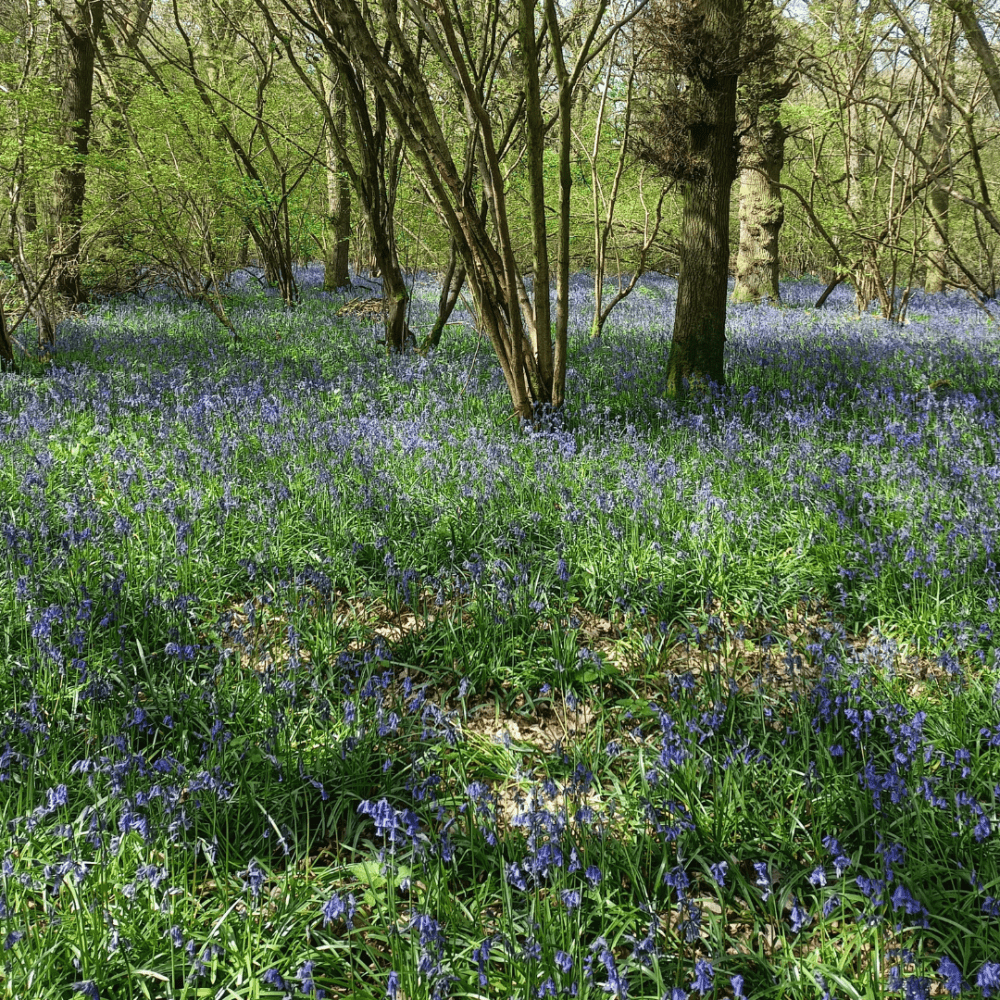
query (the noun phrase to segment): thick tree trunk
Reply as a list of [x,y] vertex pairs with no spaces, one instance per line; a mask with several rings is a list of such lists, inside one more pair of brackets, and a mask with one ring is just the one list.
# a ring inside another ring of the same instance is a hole
[[[331,291],[350,285],[349,258],[351,219],[351,192],[350,181],[343,168],[334,137],[328,133],[326,141],[327,191],[327,206],[325,251],[324,258],[324,290]],[[329,94],[330,115],[343,135],[346,128],[346,104],[343,90],[336,67],[331,59],[329,69],[333,82]]]
[[784,209],[780,184],[780,177],[784,162],[785,131],[779,121],[760,122],[758,141],[748,143],[744,151],[744,164],[740,174],[740,203],[739,208],[740,234],[733,295],[733,302],[780,301],[780,274],[779,237],[784,218]]
[[[719,66],[711,76],[691,80],[689,86],[697,91],[695,107],[700,109],[701,119],[690,127],[691,176],[684,182],[682,232],[678,294],[666,382],[669,395],[682,399],[695,385],[711,382],[721,385],[725,382],[724,369],[725,329],[728,285],[731,188],[737,172],[736,118],[737,72],[732,60],[719,52]],[[713,32],[732,49],[732,38],[742,14],[742,0],[715,0],[704,3],[706,33]]]
[[85,0],[76,9],[76,19],[74,25],[59,16],[67,42],[68,65],[64,82],[61,112],[64,130],[64,141],[73,152],[73,161],[59,170],[55,178],[54,203],[56,251],[61,261],[56,276],[56,292],[75,305],[85,300],[85,291],[80,283],[79,264],[86,185],[86,162],[91,128],[94,69],[97,39],[104,27],[104,0]]

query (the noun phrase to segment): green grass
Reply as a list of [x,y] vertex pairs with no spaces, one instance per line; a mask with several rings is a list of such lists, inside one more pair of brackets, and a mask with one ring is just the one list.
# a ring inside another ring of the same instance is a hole
[[[113,305],[74,323],[53,363],[0,381],[0,787],[4,791],[0,840],[0,996],[15,998],[274,998],[322,989],[330,996],[403,997],[671,996],[671,990],[766,998],[919,996],[949,984],[945,954],[980,996],[1000,973],[998,822],[1000,727],[997,706],[994,417],[998,407],[990,341],[935,341],[953,306],[927,304],[930,333],[897,335],[866,320],[787,309],[733,310],[729,395],[679,409],[662,393],[663,310],[673,286],[652,281],[595,344],[583,310],[571,354],[571,404],[565,420],[531,434],[516,430],[494,362],[458,329],[432,358],[383,359],[370,327],[335,319],[336,302],[310,292],[293,316],[263,299],[227,301],[244,341],[236,350],[203,312],[169,302]],[[908,387],[919,370],[970,388],[975,402],[922,405]],[[417,300],[414,323],[428,319],[433,290]]]

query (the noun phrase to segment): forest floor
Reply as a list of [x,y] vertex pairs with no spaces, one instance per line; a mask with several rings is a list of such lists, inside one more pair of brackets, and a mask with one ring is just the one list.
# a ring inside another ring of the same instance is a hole
[[[986,315],[958,297],[913,295],[906,327],[855,314],[848,289],[815,311],[816,286],[788,283],[781,306],[731,307],[726,388],[692,405],[671,402],[662,385],[676,283],[649,275],[592,341],[587,280],[577,279],[566,411],[540,427],[516,429],[497,365],[460,312],[437,352],[387,359],[377,345],[377,315],[345,307],[361,293],[322,293],[315,268],[302,271],[303,301],[293,313],[251,282],[233,287],[227,305],[242,341],[235,347],[204,310],[164,293],[100,304],[64,324],[52,360],[0,378],[0,931],[0,996],[12,998],[545,997],[906,997],[1000,992],[1000,672],[998,668],[1000,343]],[[435,285],[417,281],[410,325],[421,332],[433,322]]]

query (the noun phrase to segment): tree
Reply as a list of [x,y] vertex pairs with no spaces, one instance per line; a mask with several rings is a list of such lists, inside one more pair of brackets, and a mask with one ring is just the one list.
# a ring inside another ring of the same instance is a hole
[[759,2],[748,7],[746,33],[759,55],[741,81],[741,97],[739,104],[740,134],[739,243],[732,300],[738,302],[780,301],[780,272],[779,239],[784,216],[781,176],[784,165],[784,147],[789,134],[781,119],[781,105],[795,84],[797,69],[786,75],[780,69],[777,58],[777,38],[774,8],[769,4]]
[[[337,168],[338,198],[341,171],[349,180],[366,220],[372,251],[383,282],[383,305],[387,353],[402,353],[408,340],[407,312],[409,293],[399,259],[395,220],[396,195],[401,161],[402,139],[392,135],[384,97],[368,85],[368,76],[379,63],[389,61],[393,48],[391,38],[369,55],[369,61],[355,60],[325,29],[323,12],[312,5],[302,9],[295,3],[285,2],[289,22],[298,26],[300,38],[294,39],[289,25],[279,23],[266,0],[256,0],[274,36],[282,44],[286,57],[323,115],[328,143],[327,168],[331,169],[329,149],[333,149]],[[324,81],[315,73],[321,62],[317,47],[323,52],[329,73]],[[304,60],[293,42],[305,42],[306,51]],[[341,204],[338,200],[338,225],[343,225]],[[358,11],[358,18],[365,24],[366,15]],[[328,184],[333,183],[328,172]]]
[[[56,291],[73,305],[85,301],[86,295],[80,280],[80,255],[86,187],[86,165],[91,133],[93,88],[97,39],[104,32],[105,18],[104,0],[74,0],[74,13],[66,18],[54,3],[49,6],[52,16],[62,29],[65,37],[66,64],[62,87],[61,119],[64,132],[63,139],[73,157],[57,171],[54,194],[54,252],[59,263],[56,273]],[[48,335],[50,342],[54,339],[54,328]]]
[[13,346],[7,325],[2,296],[0,296],[0,373],[11,372],[17,373],[18,369],[13,352]]
[[697,384],[724,384],[725,323],[728,290],[731,187],[736,176],[738,148],[736,103],[738,79],[751,54],[741,51],[744,34],[744,8],[742,0],[660,0],[650,8],[643,25],[652,55],[650,70],[663,76],[663,89],[637,141],[637,151],[665,175],[680,181],[683,201],[679,279],[674,324],[666,376],[667,393],[681,399]]
[[[345,67],[363,67],[419,170],[428,196],[459,250],[476,304],[480,324],[492,343],[519,418],[533,420],[539,404],[559,408],[564,401],[568,318],[571,167],[570,160],[572,98],[585,66],[639,6],[601,33],[608,0],[601,0],[585,18],[579,41],[565,32],[554,0],[546,0],[540,13],[534,0],[521,0],[514,12],[493,1],[478,9],[450,0],[431,6],[413,0],[400,7],[395,0],[382,0],[377,21],[353,0],[315,0],[307,27]],[[502,151],[512,123],[520,118],[520,110],[504,124],[490,115],[497,83],[512,56],[517,59],[524,89],[517,103],[523,109],[534,269],[531,295],[519,269],[510,226]],[[556,313],[553,324],[549,302],[549,232],[541,139],[545,127],[539,74],[545,35],[556,78],[551,88],[555,106],[549,120],[555,128],[559,189],[555,239]],[[449,88],[453,104],[464,111],[466,133],[458,139],[444,128],[449,102],[439,87]],[[467,180],[476,168],[489,209],[489,225]],[[423,55],[425,47],[434,60],[434,86]],[[350,95],[351,114],[362,113],[359,99]]]
[[[349,260],[351,221],[351,186],[349,176],[341,161],[340,150],[331,128],[327,128],[325,135],[327,210],[323,249],[324,263],[324,290],[331,291],[350,285]],[[325,86],[330,118],[341,136],[345,133],[347,121],[347,109],[342,83],[333,60],[328,60],[328,78],[319,77],[320,87]]]
[[[955,15],[945,4],[934,4],[930,9],[931,29],[931,51],[939,70],[939,79],[934,86],[935,106],[929,129],[933,147],[930,159],[935,168],[948,166],[951,146],[952,106],[945,93],[947,87],[953,89],[955,84],[954,63],[954,41]],[[928,210],[933,224],[930,235],[931,247],[925,258],[925,291],[930,293],[943,291],[948,277],[947,254],[949,238],[949,194],[942,184],[934,184],[928,198]]]

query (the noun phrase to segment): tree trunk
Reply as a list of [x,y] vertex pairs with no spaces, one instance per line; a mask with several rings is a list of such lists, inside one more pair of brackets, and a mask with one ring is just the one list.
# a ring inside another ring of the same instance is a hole
[[740,180],[739,212],[740,232],[733,296],[733,302],[780,301],[780,272],[779,237],[784,218],[784,210],[780,182],[784,159],[785,130],[776,118],[758,124],[759,135],[745,145]]
[[[327,196],[326,238],[324,260],[324,290],[331,291],[348,286],[351,282],[349,271],[349,253],[351,222],[351,194],[350,181],[342,165],[334,137],[328,133],[326,140]],[[330,59],[329,70],[332,82],[328,96],[331,116],[343,134],[346,127],[346,104],[343,89],[336,66]]]
[[864,140],[868,123],[867,107],[863,104],[868,78],[869,62],[865,55],[868,51],[871,24],[876,5],[870,3],[862,11],[859,0],[854,0],[851,6],[853,13],[851,22],[856,24],[861,45],[859,51],[858,62],[852,70],[851,89],[846,98],[847,102],[848,147],[847,154],[847,209],[856,231],[860,236],[856,265],[851,276],[855,290],[855,303],[859,313],[864,313],[878,294],[879,274],[878,244],[864,234],[864,228],[870,221],[866,210],[868,201],[864,187],[866,177]]
[[61,260],[56,276],[56,292],[74,305],[85,300],[85,291],[80,283],[79,264],[86,182],[86,163],[91,129],[94,70],[97,38],[104,29],[104,0],[84,0],[76,9],[76,20],[72,25],[60,15],[56,15],[63,29],[68,45],[67,50],[69,63],[64,81],[61,111],[65,143],[72,150],[73,161],[57,171],[54,184],[55,250]]
[[433,328],[421,345],[423,350],[435,349],[439,346],[443,330],[453,312],[465,281],[466,271],[458,253],[454,239],[451,244],[448,267],[443,278],[437,317]]
[[690,126],[691,171],[683,186],[682,239],[678,291],[671,348],[667,368],[667,393],[681,399],[697,384],[725,383],[724,366],[725,333],[728,280],[731,188],[737,172],[736,105],[738,74],[736,60],[726,55],[738,46],[738,27],[742,14],[742,0],[707,0],[702,5],[706,35],[715,35],[719,49],[712,72],[690,78],[688,85],[701,118]]
[[539,71],[539,55],[536,44],[536,29],[534,21],[535,0],[520,0],[519,34],[522,56],[525,97],[525,140],[533,255],[533,314],[530,318],[539,375],[546,388],[551,386],[553,365],[552,344],[550,333],[550,276],[545,181],[545,150],[546,142],[541,105]]
[[18,368],[13,353],[13,348],[7,326],[6,316],[3,307],[2,297],[0,297],[0,373],[9,372],[18,373]]
[[[937,87],[934,113],[929,127],[934,150],[932,160],[935,165],[946,164],[950,161],[950,135],[952,112],[951,104],[944,96],[945,84],[954,85],[954,47],[952,38],[954,14],[943,5],[934,5],[931,9],[932,51],[941,63],[946,78]],[[931,247],[925,257],[926,271],[924,288],[929,294],[943,291],[948,276],[946,262],[949,238],[949,209],[950,197],[945,186],[935,185],[929,196],[928,211],[933,225],[929,237]]]

